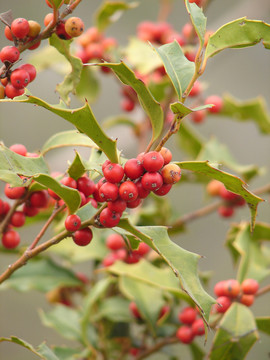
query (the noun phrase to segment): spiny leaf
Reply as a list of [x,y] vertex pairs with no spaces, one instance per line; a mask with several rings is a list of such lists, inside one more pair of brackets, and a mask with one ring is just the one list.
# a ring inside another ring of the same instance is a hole
[[215,55],[221,51],[228,48],[239,48],[251,46],[255,45],[258,43],[262,42],[262,43],[266,49],[270,49],[270,25],[262,21],[254,20],[249,20],[244,17],[228,23],[219,28],[215,33],[211,35],[208,41],[205,52],[205,62],[211,57]]
[[96,143],[98,147],[104,151],[104,152],[113,163],[118,162],[118,158],[116,146],[116,142],[108,137],[106,135],[101,128],[94,116],[90,107],[87,102],[83,107],[75,109],[67,109],[61,107],[61,103],[58,105],[51,105],[40,99],[31,95],[27,95],[19,97],[15,100],[6,99],[0,100],[0,102],[10,102],[31,103],[43,107],[61,117],[76,126],[79,131],[85,134]]
[[241,101],[234,98],[231,95],[227,94],[223,96],[223,107],[220,115],[228,116],[240,121],[254,121],[255,123],[263,134],[270,134],[270,114],[268,113],[266,103],[264,98],[260,96],[256,98],[249,100],[245,100]]
[[40,358],[43,359],[47,359],[45,358],[35,350],[33,346],[27,342],[17,337],[13,336],[12,336],[9,338],[1,337],[0,340],[0,342],[4,342],[4,341],[13,343],[21,346],[29,350]]
[[71,177],[76,180],[82,176],[85,172],[86,170],[82,159],[81,158],[80,154],[76,151],[75,152],[75,157],[72,163],[69,167],[67,171],[70,177]]
[[235,176],[226,172],[224,172],[214,167],[207,161],[187,161],[183,162],[178,162],[177,165],[182,169],[193,171],[207,176],[213,179],[218,180],[223,183],[228,190],[239,195],[243,197],[247,203],[250,209],[251,213],[251,230],[253,230],[255,225],[255,220],[257,212],[257,207],[260,202],[264,200],[250,192],[245,188],[245,182],[238,177]]
[[256,320],[256,323],[258,330],[267,334],[270,335],[270,317],[258,317],[254,320]]
[[47,152],[58,148],[70,146],[74,147],[75,146],[81,146],[93,148],[98,148],[96,144],[87,136],[86,135],[75,130],[68,130],[70,131],[65,131],[57,133],[51,136],[42,147],[41,152],[42,155],[46,154]]
[[95,19],[96,27],[100,30],[98,31],[103,31],[112,23],[117,21],[126,10],[132,9],[138,6],[138,3],[136,2],[127,3],[123,1],[104,1],[103,3],[97,11],[95,15]]
[[202,47],[204,43],[204,39],[206,28],[206,24],[207,20],[203,13],[202,9],[194,3],[191,3],[187,0],[185,0],[185,4],[192,23],[199,38]]
[[135,74],[125,63],[121,62],[122,63],[101,63],[96,65],[102,66],[106,66],[112,69],[119,79],[125,84],[131,86],[135,90],[137,94],[141,104],[147,115],[148,115],[152,125],[152,142],[156,140],[162,132],[163,126],[163,112],[161,107],[159,103],[155,100],[146,86],[143,81],[136,77]]
[[179,100],[180,100],[184,91],[185,91],[193,76],[195,71],[195,66],[194,62],[189,61],[185,56],[181,47],[177,41],[167,44],[163,45],[156,50],[160,57],[164,65],[166,71],[171,80],[177,94]]

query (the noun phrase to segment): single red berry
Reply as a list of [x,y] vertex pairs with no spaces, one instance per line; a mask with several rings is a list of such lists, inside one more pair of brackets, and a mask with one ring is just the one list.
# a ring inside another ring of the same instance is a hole
[[30,77],[30,82],[32,82],[36,77],[36,70],[34,66],[30,64],[24,64],[20,66],[19,65],[18,69],[22,69],[28,72],[28,73]]
[[215,308],[217,312],[221,313],[225,313],[227,311],[231,304],[232,303],[230,298],[226,296],[221,296],[216,299],[216,300],[218,304],[215,304]]
[[198,318],[200,319],[197,319],[193,322],[191,326],[193,335],[196,336],[201,336],[205,334],[205,328],[204,323],[202,318]]
[[163,180],[164,183],[169,184],[174,184],[180,180],[181,178],[181,171],[180,167],[176,164],[171,163],[166,165],[162,168],[161,173]]
[[39,208],[34,207],[27,203],[26,202],[23,206],[23,210],[24,214],[28,217],[32,217],[36,216],[39,212]]
[[102,265],[106,267],[113,265],[118,259],[117,258],[116,254],[114,253],[110,253],[104,257],[102,261]]
[[163,179],[159,172],[146,172],[143,176],[141,180],[142,185],[144,189],[151,191],[155,191],[159,189],[163,184]]
[[242,282],[241,287],[241,288],[244,294],[252,295],[256,294],[259,288],[259,283],[254,279],[246,279]]
[[129,252],[125,260],[126,263],[130,264],[134,264],[139,262],[141,257],[141,256],[136,253],[133,251],[131,252]]
[[191,343],[192,342],[194,337],[191,327],[186,325],[180,326],[176,333],[176,336],[182,343],[187,344]]
[[25,156],[26,156],[27,152],[27,151],[26,147],[22,144],[14,144],[10,146],[9,149],[14,152],[20,155]]
[[119,188],[119,194],[122,199],[127,202],[136,200],[138,196],[138,191],[137,187],[133,182],[129,181],[126,181],[122,183]]
[[134,253],[139,255],[142,256],[146,255],[150,250],[151,249],[150,246],[143,242],[140,242],[138,248],[139,249],[134,250]]
[[26,192],[26,188],[24,187],[12,187],[8,184],[5,185],[5,189],[4,191],[6,196],[10,199],[19,199],[23,197],[23,196]]
[[200,82],[199,81],[195,81],[195,82],[189,94],[190,97],[194,97],[199,95],[202,91],[202,86]]
[[14,20],[13,20],[11,24],[11,31],[16,38],[21,39],[25,38],[28,35],[30,28],[29,24],[27,20],[23,18],[18,18]]
[[91,229],[87,227],[88,228],[85,228],[78,230],[74,232],[72,237],[74,242],[78,245],[80,246],[84,246],[88,245],[91,241],[93,237],[93,234]]
[[241,288],[240,284],[237,280],[233,279],[228,279],[230,280],[226,280],[224,284],[224,288],[225,296],[227,296],[231,298],[234,298],[238,296],[241,290]]
[[127,208],[135,208],[139,206],[142,202],[142,198],[141,200],[138,196],[137,199],[127,202]]
[[118,250],[126,246],[125,242],[123,238],[120,234],[114,233],[115,234],[110,234],[106,239],[106,244],[107,248],[108,248],[115,251],[116,250]]
[[144,199],[145,198],[150,194],[150,190],[146,190],[143,186],[141,180],[137,180],[135,184],[136,184],[138,192],[138,196],[140,199]]
[[124,169],[126,176],[132,180],[134,180],[138,178],[143,175],[144,171],[144,169],[141,162],[137,159],[135,158],[131,158],[133,159],[129,159],[125,164]]
[[4,233],[3,232],[2,239],[2,244],[5,248],[10,249],[16,248],[19,244],[20,242],[20,238],[19,233],[13,230],[9,230]]
[[104,172],[105,167],[111,164],[111,161],[107,159],[102,165],[102,172]]
[[62,21],[58,23],[56,27],[56,31],[55,32],[58,37],[63,40],[67,40],[71,39],[71,36],[66,32],[65,27],[65,21]]
[[15,97],[20,96],[24,94],[24,89],[18,89],[14,87],[11,83],[8,83],[5,88],[5,93],[8,98],[13,99]]
[[220,216],[224,217],[228,218],[226,217],[231,217],[234,213],[234,208],[231,206],[222,205],[218,207],[218,212]]
[[94,200],[96,200],[98,202],[104,202],[104,199],[100,197],[99,192],[98,184],[95,185],[95,191],[94,189],[93,196]]
[[221,281],[217,283],[216,284],[214,288],[214,292],[217,297],[221,296],[225,296],[225,287],[226,281],[224,280],[225,281]]
[[131,303],[130,301],[129,308],[133,316],[138,319],[141,319],[141,315],[138,308],[136,303],[133,300]]
[[154,191],[155,194],[159,196],[164,196],[171,190],[172,186],[172,184],[163,184],[158,190]]
[[205,101],[205,105],[211,104],[215,105],[207,110],[211,113],[218,113],[222,110],[223,104],[223,99],[220,97],[216,95],[212,95],[208,97],[207,97]]
[[5,215],[9,212],[10,209],[10,206],[8,202],[4,201],[3,202],[2,213],[0,214]]
[[54,17],[53,13],[48,13],[44,18],[44,24],[46,27],[52,22]]
[[95,189],[95,183],[89,178],[85,176],[77,179],[77,187],[79,191],[83,192],[86,197],[92,195]]
[[118,186],[115,184],[108,182],[106,182],[100,187],[99,192],[100,197],[105,201],[115,201],[118,197]]
[[220,193],[219,191],[220,198],[221,196],[224,200],[229,201],[234,201],[238,196],[238,195],[226,189],[224,185],[220,187]]
[[191,324],[195,321],[197,314],[197,312],[195,308],[191,307],[185,307],[180,313],[178,317],[180,322],[182,322],[184,324]]
[[164,165],[167,165],[172,159],[172,154],[170,150],[165,147],[162,147],[159,153],[161,154],[164,160]]
[[125,99],[122,99],[121,104],[121,109],[124,111],[129,112],[133,111],[135,107],[135,102],[131,99],[127,98],[123,98]]
[[200,110],[192,112],[190,116],[192,121],[195,123],[202,123],[205,119],[207,114],[206,110],[202,109],[204,110]]
[[29,200],[30,200],[30,202],[31,206],[39,208],[43,208],[47,206],[48,202],[48,200],[47,191],[43,190],[39,191],[37,191],[32,193]]
[[3,62],[7,61],[11,63],[15,63],[18,59],[19,61],[20,54],[19,50],[14,46],[5,46],[7,47],[3,47],[0,52],[0,58],[2,62]]
[[108,202],[108,207],[112,212],[116,212],[121,213],[126,209],[127,205],[126,201],[120,198],[119,198],[112,202]]
[[8,40],[13,41],[13,38],[11,30],[9,26],[6,26],[4,32],[5,35]]
[[246,306],[248,307],[252,305],[253,304],[255,299],[254,295],[243,294],[240,299],[240,303],[241,303]]
[[164,164],[164,159],[160,152],[154,151],[152,151],[145,154],[144,153],[142,164],[145,170],[151,172],[156,172],[162,168]]
[[112,212],[110,209],[106,208],[102,210],[100,214],[100,222],[104,227],[111,228],[115,226],[119,223],[121,216],[121,214],[120,213]]
[[104,168],[103,173],[106,180],[112,183],[119,183],[122,179],[124,175],[124,170],[121,165],[120,165],[116,163],[111,163]]
[[15,227],[22,227],[25,223],[25,216],[24,212],[20,211],[15,211],[12,216],[10,220],[11,225],[13,225]]
[[104,55],[104,51],[103,47],[101,43],[89,43],[85,49],[87,56],[89,60],[96,59],[101,59]]
[[81,220],[79,216],[75,214],[74,214],[67,216],[67,218],[65,220],[65,227],[67,231],[73,232],[79,230],[79,229],[81,225]]
[[91,205],[95,208],[97,209],[98,208],[98,204],[96,200],[92,198],[88,197],[87,199],[86,197],[86,203],[92,202],[91,203]]
[[70,177],[64,177],[60,182],[64,185],[68,187],[75,188],[73,189],[77,189],[77,184],[76,180]]

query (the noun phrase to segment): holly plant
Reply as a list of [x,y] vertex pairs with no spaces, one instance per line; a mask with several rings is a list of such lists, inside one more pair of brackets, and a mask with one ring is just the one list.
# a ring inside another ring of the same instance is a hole
[[[0,204],[0,221],[1,251],[5,257],[15,256],[15,261],[5,268],[1,267],[0,283],[2,290],[13,288],[18,291],[39,290],[50,304],[50,310],[40,311],[41,322],[59,333],[68,342],[57,345],[45,343],[35,346],[2,329],[0,342],[10,342],[26,348],[37,358],[49,360],[140,359],[181,359],[183,349],[189,350],[192,360],[240,360],[246,358],[254,343],[259,350],[261,332],[270,334],[270,313],[257,317],[250,308],[257,298],[269,292],[270,256],[267,242],[270,238],[270,224],[256,221],[257,208],[270,192],[270,183],[254,189],[252,182],[263,174],[255,165],[240,165],[227,148],[214,138],[204,140],[197,129],[210,117],[224,117],[231,122],[253,120],[259,131],[267,135],[270,131],[270,118],[262,98],[240,101],[230,95],[204,94],[206,86],[202,79],[206,68],[211,67],[211,58],[228,49],[238,49],[258,45],[270,50],[270,25],[263,21],[240,18],[225,24],[215,31],[208,29],[205,13],[211,4],[209,0],[184,0],[182,10],[187,12],[190,21],[175,28],[166,19],[175,4],[165,0],[159,2],[160,12],[158,21],[140,21],[136,33],[120,46],[115,38],[108,36],[110,25],[126,12],[132,12],[140,3],[124,1],[103,1],[95,13],[93,24],[85,24],[86,20],[75,16],[81,0],[46,0],[49,13],[44,15],[44,25],[24,18],[13,18],[11,10],[2,8],[0,18],[7,43],[0,51],[0,99],[9,106],[19,102],[22,112],[27,103],[67,121],[72,129],[54,134],[34,152],[24,144],[5,145],[5,138],[0,144],[0,178],[4,184]],[[177,240],[190,223],[209,214],[226,219],[232,218],[243,208],[248,209],[241,222],[227,223],[226,249],[232,257],[235,275],[232,279],[220,278],[213,290],[207,286],[211,273],[198,270],[199,255],[178,245]],[[65,76],[55,89],[61,101],[53,105],[31,93],[31,81],[40,82],[39,75],[46,67],[59,68],[64,68]],[[102,100],[108,112],[105,120],[96,118],[91,106],[98,96],[101,77],[109,77],[118,85],[121,114],[111,116],[107,98]],[[207,204],[199,210],[194,203],[192,213],[185,212],[180,199],[172,201],[181,185],[186,183],[203,188]],[[57,148],[75,148],[64,172],[52,172],[46,156]],[[116,126],[120,129],[129,128],[135,146],[133,157],[127,158],[124,150],[107,133]],[[41,227],[34,239],[22,237],[19,228],[34,225]],[[88,271],[76,272],[76,264],[83,264]],[[174,138],[181,149],[182,158],[178,158]],[[81,102],[81,107],[71,108],[74,99]],[[23,56],[31,50],[27,64]]]

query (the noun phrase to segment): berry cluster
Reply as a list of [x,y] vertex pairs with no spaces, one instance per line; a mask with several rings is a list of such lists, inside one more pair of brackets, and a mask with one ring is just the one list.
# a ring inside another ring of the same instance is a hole
[[246,279],[240,284],[237,280],[233,279],[221,281],[216,284],[214,288],[214,292],[217,297],[217,303],[214,307],[214,312],[225,313],[234,301],[239,302],[249,307],[254,303],[255,295],[259,289],[259,285],[257,281],[253,279]]
[[179,320],[182,324],[178,329],[176,333],[176,336],[180,341],[181,342],[185,344],[189,344],[193,341],[196,336],[201,336],[205,334],[205,330],[204,323],[202,318],[197,318],[198,312],[195,308],[191,307],[185,307],[179,314],[178,316]]
[[219,215],[223,217],[231,217],[234,213],[235,207],[240,207],[245,205],[245,200],[240,196],[231,192],[225,188],[224,184],[220,182],[217,180],[212,180],[208,183],[207,187],[207,191],[209,195],[214,196],[218,196],[225,201],[224,202],[223,204],[219,206],[218,211]]
[[103,259],[102,264],[105,266],[109,266],[113,264],[116,260],[121,260],[129,264],[136,263],[150,251],[150,247],[145,243],[141,242],[137,250],[128,251],[126,243],[123,237],[119,234],[110,234],[106,239],[106,246],[111,252]]
[[[115,39],[111,37],[106,37],[95,27],[89,27],[84,33],[77,41],[79,48],[76,53],[76,56],[80,58],[83,63],[86,63],[94,59],[97,60],[102,60],[106,59],[108,61],[110,57],[109,55],[110,51],[116,47],[117,43]],[[110,71],[110,69],[105,67],[101,67],[101,71],[105,72],[105,73]]]

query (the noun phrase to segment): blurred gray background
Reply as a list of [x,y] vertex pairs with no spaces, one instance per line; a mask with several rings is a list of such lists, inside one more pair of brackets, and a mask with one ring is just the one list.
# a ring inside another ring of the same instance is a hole
[[[270,53],[260,44],[255,47],[239,50],[228,50],[210,60],[207,68],[201,80],[209,85],[205,94],[221,94],[228,92],[240,99],[247,99],[260,95],[264,95],[270,111]],[[45,340],[50,344],[62,345],[68,343],[54,332],[42,326],[38,316],[37,308],[49,309],[44,295],[36,292],[20,293],[13,291],[0,292],[0,336],[8,337],[15,334],[36,346]],[[36,151],[55,132],[72,129],[71,125],[43,109],[25,104],[0,104],[0,140],[9,146],[15,143],[24,143],[30,151]],[[214,274],[208,290],[212,293],[213,285],[219,280],[236,276],[229,253],[223,249],[225,236],[230,222],[219,218],[217,214],[212,214],[207,219],[197,220],[189,226],[187,231],[174,238],[182,247],[205,256],[200,262],[200,270],[213,270]],[[269,137],[261,135],[255,125],[250,122],[242,124],[224,118],[220,120],[213,116],[196,128],[208,139],[213,133],[222,143],[226,143],[240,164],[256,164],[269,169],[270,161],[270,146]],[[215,30],[226,22],[245,16],[251,19],[261,19],[270,23],[270,0],[213,0],[207,12],[208,28]],[[156,21],[158,13],[158,0],[142,0],[139,7],[126,13],[118,22],[109,27],[105,34],[115,36],[121,45],[127,44],[129,36],[133,35],[138,22],[145,20]],[[119,105],[119,87],[113,77],[102,77],[102,92],[98,102],[92,105],[95,116],[99,120],[121,111]],[[48,10],[45,0],[33,0],[23,1],[13,0],[5,1],[1,0],[0,13],[12,9],[14,17],[23,17],[43,23],[43,19]],[[199,208],[205,204],[205,194],[202,187],[184,183],[170,196],[174,200],[180,214],[184,214]],[[58,97],[54,90],[56,84],[63,78],[52,71],[43,71],[29,88],[33,94],[51,103],[58,103]],[[0,343],[0,360],[28,360],[37,358],[17,345]],[[93,25],[93,13],[102,2],[97,0],[84,0],[75,12],[75,16],[80,16],[88,27]],[[126,129],[122,132],[118,128],[111,132],[111,136],[118,137],[118,144],[127,157],[136,155],[135,143],[130,140],[131,134]],[[173,10],[168,19],[179,32],[188,18],[182,0],[174,0]],[[260,343],[255,345],[247,359],[267,359],[270,348],[268,339],[262,336]],[[46,158],[54,170],[65,170],[69,154],[56,151]],[[258,315],[269,315],[269,295],[258,299],[252,309]],[[269,221],[270,216],[269,205],[266,201],[259,206],[258,220]],[[250,184],[251,190],[270,181],[267,171],[264,176]],[[177,142],[172,140],[170,144],[174,154],[174,159],[185,160],[185,155],[175,148]],[[248,209],[240,209],[233,220],[237,221],[249,219]],[[5,46],[8,42],[4,36],[4,25],[0,24],[0,47]],[[13,259],[1,256],[0,272],[2,272]],[[21,229],[22,238],[29,236],[29,229]],[[28,54],[23,54],[23,59],[26,63]],[[34,234],[38,231],[37,227],[32,230]],[[74,102],[73,107],[81,105]],[[87,264],[83,269],[87,273]]]

